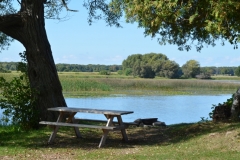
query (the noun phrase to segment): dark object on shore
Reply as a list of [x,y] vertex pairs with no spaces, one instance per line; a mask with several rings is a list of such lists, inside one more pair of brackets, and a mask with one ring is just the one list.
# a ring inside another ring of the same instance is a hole
[[211,75],[209,74],[199,74],[201,75],[196,75],[196,78],[199,79],[211,79]]
[[231,108],[231,119],[235,121],[239,121],[240,119],[240,88],[238,88],[236,92],[235,94],[234,92],[233,98],[233,102]]
[[145,125],[151,125],[155,122],[157,122],[158,118],[144,118],[146,119],[141,119],[142,123]]
[[136,123],[138,127],[139,127],[142,122],[142,120],[141,119],[137,119],[133,122]]
[[166,127],[166,126],[165,122],[164,122],[156,121],[158,122],[153,122],[153,126],[159,126]]
[[216,106],[213,112],[212,118],[214,122],[218,121],[222,121],[230,119],[231,113],[231,107],[230,107],[225,104],[221,104],[223,105]]

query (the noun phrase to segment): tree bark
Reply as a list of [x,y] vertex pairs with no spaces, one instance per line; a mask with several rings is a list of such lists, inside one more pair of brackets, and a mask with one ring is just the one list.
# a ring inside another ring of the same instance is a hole
[[43,4],[44,0],[34,0],[30,1],[26,0],[22,0],[21,8],[19,13],[14,16],[8,16],[13,18],[20,17],[21,19],[21,23],[14,24],[9,22],[9,26],[5,27],[0,27],[0,31],[17,40],[23,44],[26,50],[26,54],[28,65],[28,72],[30,83],[32,89],[37,90],[38,94],[37,99],[37,107],[40,112],[39,120],[56,120],[56,114],[51,112],[47,112],[47,108],[61,106],[67,106],[64,98],[62,92],[62,88],[59,79],[54,61],[52,54],[51,47],[48,40],[45,28],[44,13],[44,8]]
[[235,92],[237,93],[234,93],[233,98],[233,103],[231,109],[231,119],[234,121],[239,121],[240,117],[239,119],[240,113],[240,88],[237,88],[239,89]]

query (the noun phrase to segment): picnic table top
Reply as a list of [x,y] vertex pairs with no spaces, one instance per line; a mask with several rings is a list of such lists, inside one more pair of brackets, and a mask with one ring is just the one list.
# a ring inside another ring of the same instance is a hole
[[129,111],[113,110],[99,109],[85,108],[81,108],[65,107],[55,107],[53,108],[48,108],[49,111],[56,111],[71,112],[76,112],[91,113],[99,114],[114,115],[120,115],[129,114],[133,113],[133,111]]

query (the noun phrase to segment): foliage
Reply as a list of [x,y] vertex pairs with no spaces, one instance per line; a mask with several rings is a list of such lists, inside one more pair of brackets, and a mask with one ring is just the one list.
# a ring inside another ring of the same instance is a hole
[[120,75],[123,75],[123,70],[119,70],[116,72]]
[[[157,37],[160,44],[166,44],[166,43],[178,45],[180,50],[185,49],[189,51],[194,44],[199,52],[204,46],[204,44],[215,46],[215,41],[220,40],[224,43],[224,41],[229,41],[236,49],[240,38],[239,37],[239,27],[240,19],[238,15],[240,8],[240,2],[235,0],[221,1],[182,1],[178,0],[170,1],[165,1],[161,0],[157,1],[146,0],[142,1],[120,0],[113,0],[109,1],[105,0],[86,0],[83,4],[88,10],[88,20],[90,25],[95,20],[104,19],[108,25],[120,27],[119,20],[124,14],[127,22],[132,23],[137,22],[138,26],[145,29],[144,34],[147,36]],[[45,17],[51,19],[59,19],[64,7],[69,11],[75,11],[68,8],[67,6],[69,0],[62,1],[54,0],[49,1],[43,1],[45,8]],[[1,10],[0,15],[18,13],[11,1],[3,0],[1,4]],[[2,34],[3,40],[6,40],[6,38]],[[23,3],[21,0],[19,3]],[[4,44],[10,44],[5,42]]]
[[56,64],[57,71],[60,72],[99,72],[103,70],[111,71],[112,72],[116,72],[121,69],[121,65],[98,65],[90,64],[86,65],[74,64],[65,64],[59,63],[61,64]]
[[235,70],[235,75],[239,77],[240,77],[240,66],[238,66]]
[[202,1],[204,0],[190,1],[175,0],[169,1],[160,0],[156,1],[146,0],[141,1],[137,0],[113,0],[112,4],[114,12],[125,12],[126,21],[132,23],[137,22],[139,27],[145,29],[144,33],[146,36],[157,37],[160,44],[175,44],[179,46],[179,50],[190,50],[192,46],[196,46],[197,51],[199,51],[203,48],[205,44],[215,46],[215,41],[221,40],[223,45],[225,40],[234,45],[234,48],[238,48],[237,44],[240,40],[240,27],[239,29],[240,19],[238,15],[240,8],[240,2],[235,0],[221,1]]
[[213,118],[212,115],[213,117],[213,112],[217,106],[222,106],[223,105],[230,108],[232,107],[234,94],[233,94],[231,98],[227,99],[226,102],[220,103],[218,103],[218,105],[213,104],[212,108],[211,106],[212,111],[209,113],[209,117],[212,118]]
[[3,73],[9,73],[12,72],[4,69],[0,63],[0,72]]
[[182,71],[184,75],[184,77],[189,78],[196,78],[194,77],[200,73],[200,66],[199,62],[198,62],[194,60],[190,60],[186,62],[182,67]]
[[10,122],[18,126],[22,129],[27,130],[31,128],[37,128],[38,124],[38,111],[35,107],[35,96],[36,92],[31,90],[28,78],[26,73],[27,71],[27,64],[25,63],[26,57],[25,58],[25,53],[19,53],[23,60],[24,61],[19,63],[18,67],[18,71],[21,71],[22,74],[18,77],[14,77],[10,82],[6,81],[3,77],[0,77],[0,89],[2,90],[1,94],[2,98],[0,100],[0,105],[3,110],[4,117],[3,121]]
[[135,54],[128,56],[128,58],[123,61],[122,64],[123,69],[125,70],[129,68],[133,69],[132,70],[132,74],[135,76],[138,76],[142,78],[153,78],[156,76],[171,78],[175,78],[179,77],[178,73],[179,69],[179,65],[176,62],[168,60],[167,56],[163,54],[159,53],[160,54],[154,53],[148,53],[148,54],[141,55],[143,54]]
[[[120,70],[122,70],[122,65],[98,65],[90,64],[86,65],[76,64],[66,64],[58,63],[60,64],[56,64],[57,71],[60,72],[98,72],[102,70],[105,70],[113,72],[117,72]],[[237,68],[238,67],[234,67],[220,66],[222,67],[211,66],[207,67],[200,67],[200,72],[204,74],[217,75],[221,74],[224,75],[235,75],[235,71]],[[0,62],[0,65],[4,71],[8,72],[11,71],[16,71],[17,69],[18,62]],[[182,75],[182,73],[178,73],[178,75]],[[171,62],[175,63],[174,61]],[[158,76],[158,74],[155,75]],[[181,69],[180,67],[179,69]]]
[[101,75],[110,75],[112,73],[106,70],[102,70],[98,73]]
[[124,72],[125,75],[127,76],[131,75],[133,71],[132,70],[131,68],[126,68]]

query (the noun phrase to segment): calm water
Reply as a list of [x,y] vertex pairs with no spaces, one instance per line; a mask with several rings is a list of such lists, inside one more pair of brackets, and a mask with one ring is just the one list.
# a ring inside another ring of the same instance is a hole
[[[163,121],[167,124],[184,123],[197,122],[201,120],[201,117],[208,118],[211,111],[212,104],[216,104],[224,102],[227,99],[231,97],[231,95],[203,95],[191,96],[188,95],[184,96],[127,96],[113,97],[91,98],[66,98],[66,101],[69,107],[78,107],[89,108],[104,109],[121,110],[134,111],[134,113],[122,116],[124,121],[132,122],[136,119],[141,118],[158,118],[159,121]],[[76,117],[87,118],[105,119],[104,115],[78,113]]]
[[[134,113],[122,116],[124,121],[131,122],[139,118],[158,118],[159,121],[163,121],[168,125],[178,123],[184,123],[197,122],[201,120],[201,117],[208,118],[211,111],[212,104],[216,104],[224,102],[227,99],[231,97],[231,95],[203,95],[191,96],[187,95],[183,96],[176,95],[178,96],[120,96],[112,97],[90,98],[66,98],[66,101],[69,107],[78,107],[89,108],[104,109],[121,110],[134,111]],[[98,114],[94,114],[78,113],[76,116],[80,118],[87,118],[106,119],[103,115]],[[1,110],[0,112],[0,118],[1,116]]]

